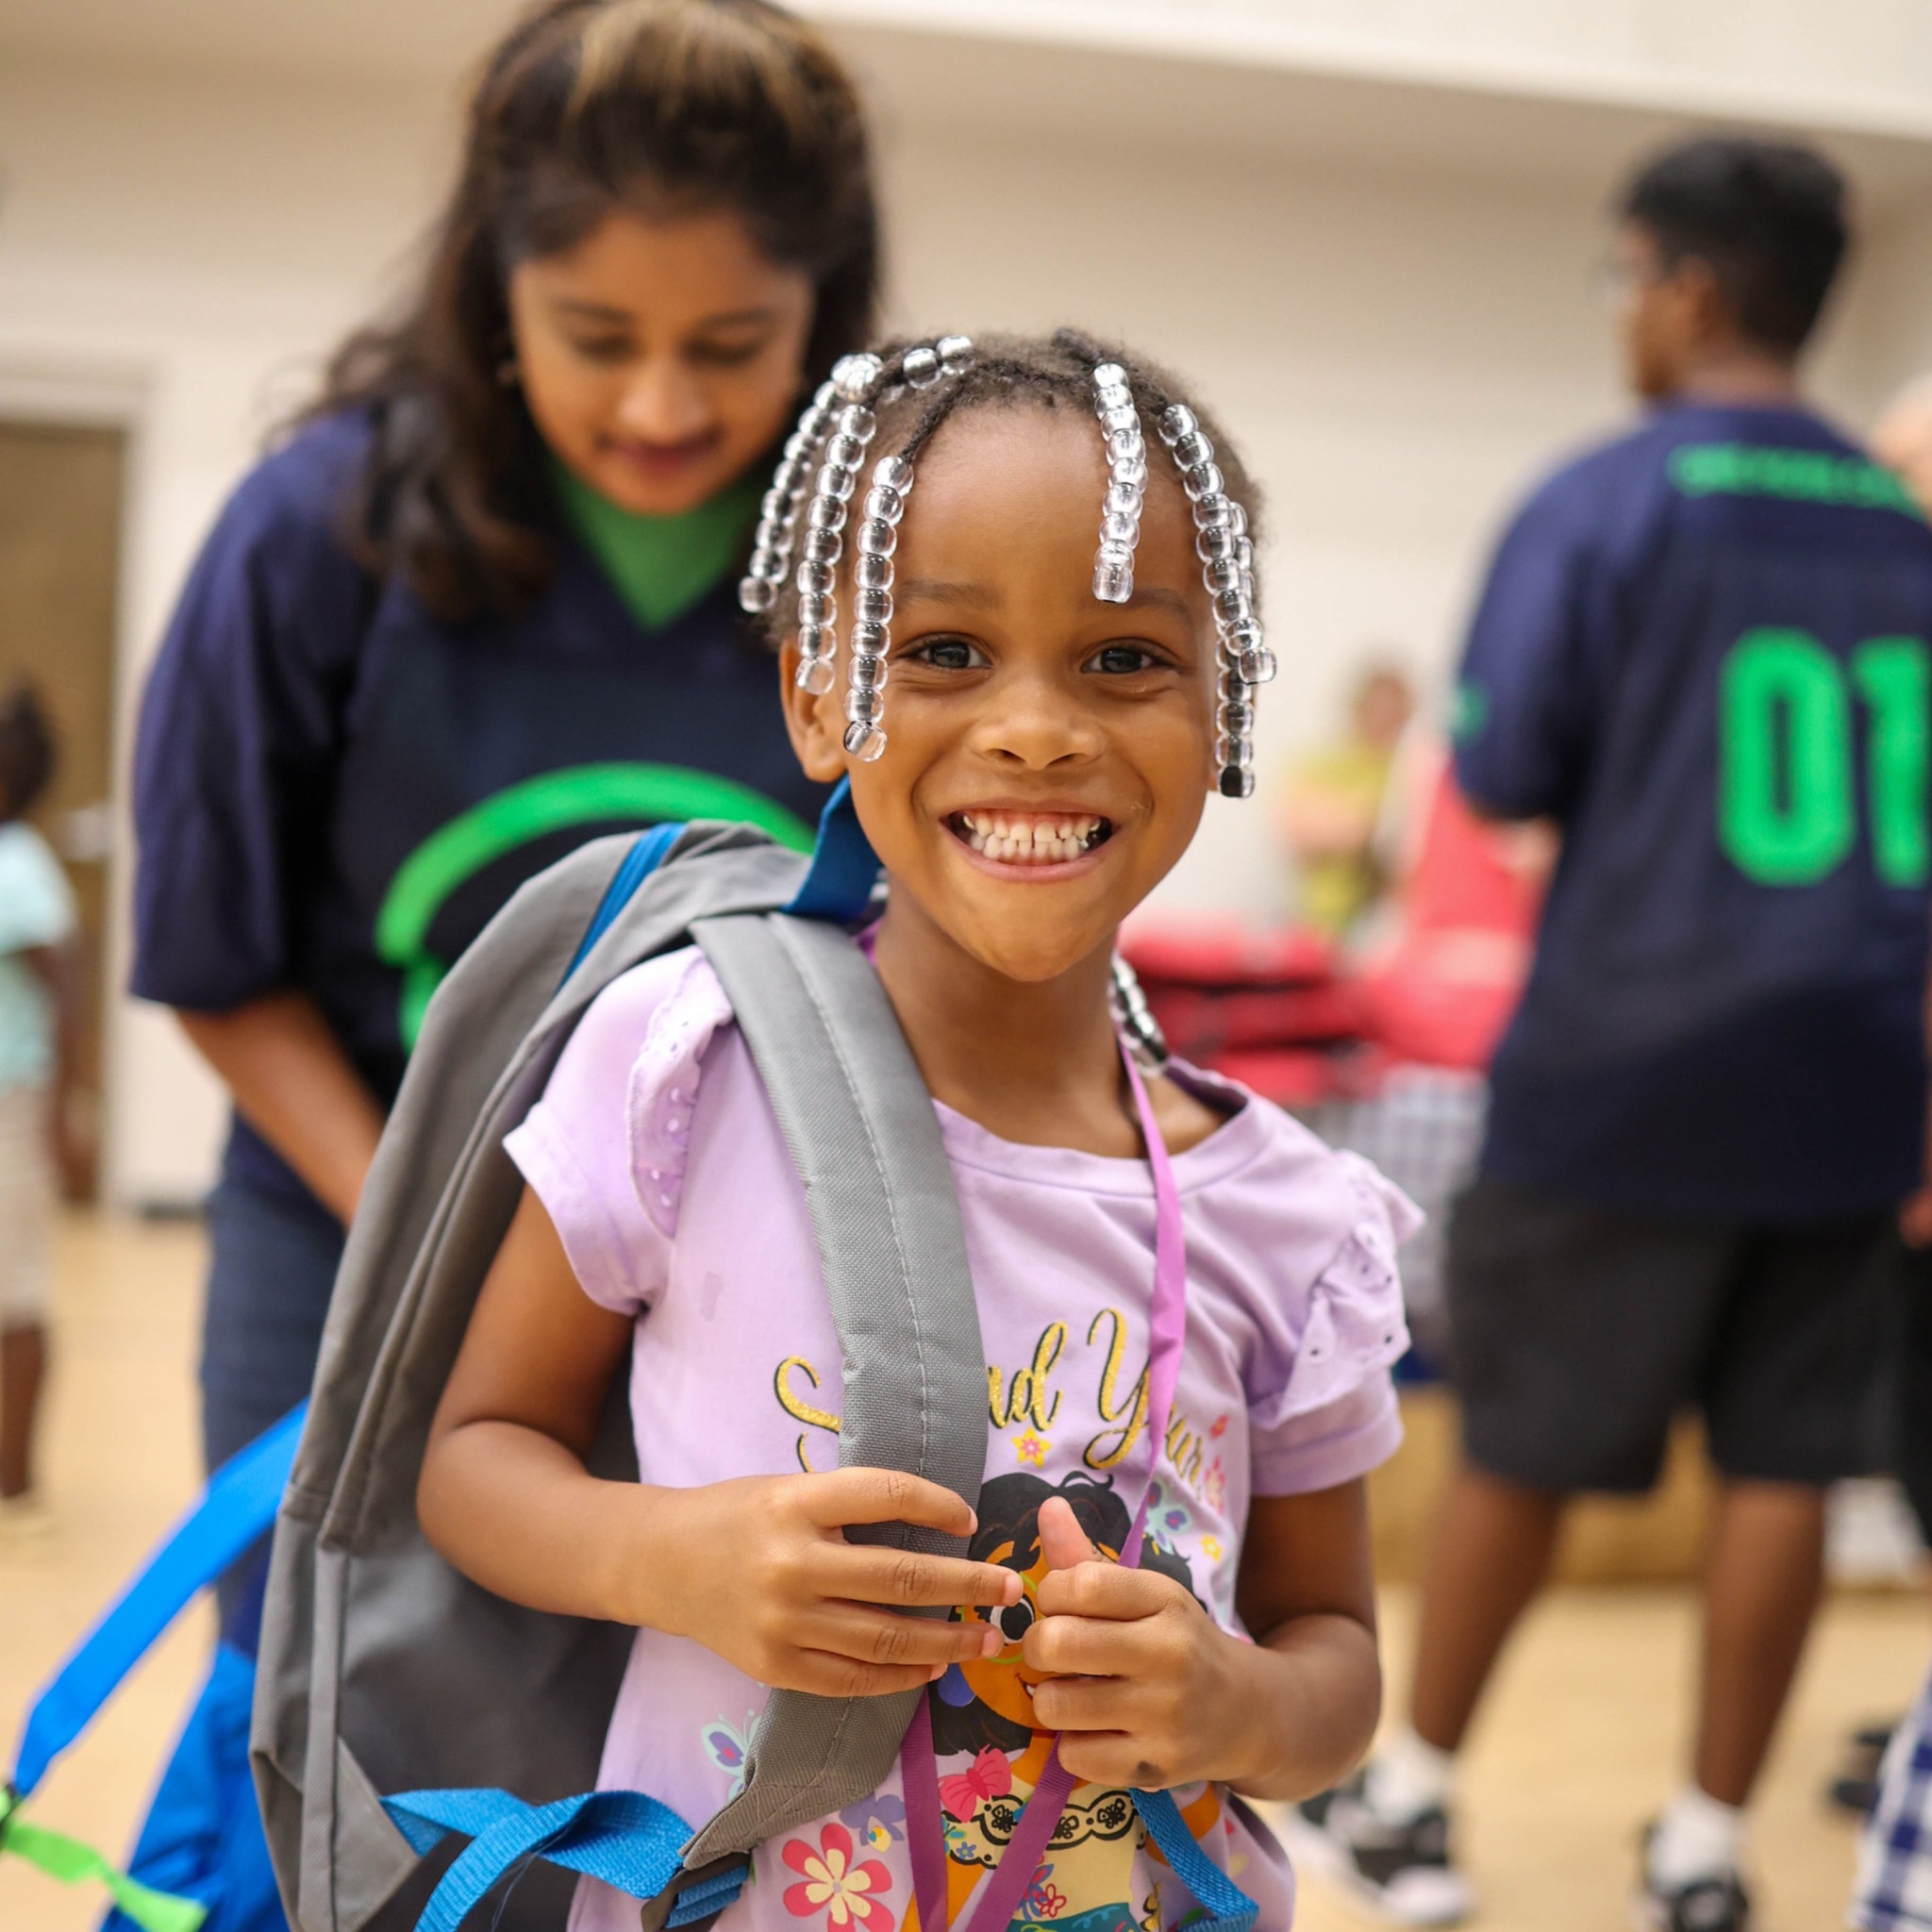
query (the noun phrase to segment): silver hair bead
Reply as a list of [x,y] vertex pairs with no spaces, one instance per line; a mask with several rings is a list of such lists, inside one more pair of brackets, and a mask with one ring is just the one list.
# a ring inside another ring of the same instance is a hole
[[801,555],[808,560],[822,563],[836,563],[842,554],[842,538],[838,530],[815,527],[808,531]]
[[1199,502],[1208,497],[1224,494],[1224,479],[1219,468],[1211,460],[1189,469],[1183,475],[1183,488],[1191,502]]
[[913,390],[922,391],[932,388],[941,378],[942,374],[941,358],[930,346],[919,346],[907,351],[902,360],[901,371],[906,381]]
[[1116,954],[1112,959],[1109,1006],[1117,1024],[1127,1037],[1130,1049],[1144,1071],[1158,1072],[1170,1056],[1166,1041],[1146,1002],[1139,982],[1125,960]]
[[908,494],[912,489],[914,474],[910,463],[903,456],[891,455],[883,458],[874,466],[873,480],[874,487],[891,490],[902,496]]
[[887,741],[886,732],[872,722],[856,721],[849,724],[843,737],[844,747],[848,754],[861,762],[874,762],[885,751]]
[[829,595],[835,586],[835,573],[831,564],[808,559],[799,565],[796,577],[797,587],[801,592],[822,597]]
[[797,669],[794,681],[798,688],[813,695],[824,695],[832,691],[837,681],[835,666],[830,653],[814,658],[802,658]]
[[873,410],[862,404],[852,404],[841,409],[835,420],[835,428],[841,434],[858,438],[862,441],[869,441],[876,431],[876,419]]
[[894,577],[894,566],[890,557],[872,552],[861,552],[854,566],[855,582],[862,590],[891,590]]
[[1178,438],[1172,446],[1176,463],[1184,470],[1190,470],[1211,462],[1213,456],[1212,445],[1205,435],[1196,429]]
[[765,577],[749,574],[740,581],[739,599],[741,608],[748,613],[761,614],[770,610],[776,602],[777,585]]
[[886,627],[875,623],[860,622],[855,624],[850,638],[855,658],[882,656],[889,642],[889,633]]
[[1133,562],[1131,554],[1122,546],[1103,545],[1096,559],[1092,592],[1098,602],[1124,603],[1131,597],[1133,590]]
[[889,624],[892,613],[892,601],[889,590],[875,588],[859,589],[855,598],[854,612],[857,621],[867,624],[883,625]]
[[1171,452],[1191,506],[1204,585],[1210,596],[1219,642],[1215,754],[1218,790],[1224,796],[1245,798],[1255,791],[1253,731],[1257,721],[1252,689],[1274,675],[1275,663],[1254,614],[1253,547],[1247,537],[1248,521],[1244,508],[1229,496],[1209,439],[1191,409],[1178,403],[1162,411],[1156,426]]
[[[828,469],[835,466],[841,471],[855,470],[863,458],[866,446],[865,441],[858,435],[841,431],[832,437],[826,446],[826,464]],[[821,488],[824,487],[821,472]]]
[[[798,602],[798,614],[801,625],[826,626],[835,622],[835,606],[832,598],[825,592],[808,590],[801,587]],[[802,571],[813,566],[801,566]]]
[[842,357],[833,368],[831,380],[836,395],[847,401],[855,402],[862,400],[883,371],[883,363],[878,357],[866,351]]
[[1140,532],[1140,521],[1146,473],[1144,439],[1124,367],[1106,361],[1093,370],[1095,412],[1101,424],[1109,475],[1104,505],[1092,581],[1093,595],[1098,601],[1120,604],[1131,598],[1134,586],[1134,554]]
[[846,514],[843,502],[835,496],[816,495],[809,507],[807,517],[808,526],[814,530],[842,531]]
[[877,522],[896,525],[904,515],[904,497],[899,491],[875,485],[866,495],[863,506],[863,517],[867,523]]
[[883,518],[868,518],[860,525],[858,534],[858,547],[861,553],[878,556],[891,556],[897,544],[897,530],[895,523]]
[[952,335],[941,338],[935,345],[941,361],[943,373],[949,375],[958,375],[972,356],[973,341],[964,335]]
[[855,655],[851,667],[852,684],[856,690],[874,691],[883,688],[887,681],[887,666],[884,658],[874,655]]
[[880,717],[883,707],[883,697],[878,690],[862,687],[855,679],[847,693],[847,719],[854,724],[875,724]]

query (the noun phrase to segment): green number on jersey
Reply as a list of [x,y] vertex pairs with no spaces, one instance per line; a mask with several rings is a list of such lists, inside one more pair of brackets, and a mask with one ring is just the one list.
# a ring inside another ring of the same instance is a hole
[[1888,886],[1911,887],[1924,883],[1928,871],[1927,806],[1928,751],[1928,704],[1932,704],[1932,683],[1924,643],[1914,638],[1874,639],[1858,646],[1850,662],[1853,678],[1870,712],[1869,737],[1870,807],[1874,864],[1879,876]]
[[[1856,842],[1857,818],[1851,697],[1843,667],[1815,638],[1801,630],[1762,626],[1745,633],[1724,662],[1720,683],[1718,828],[1721,847],[1746,876],[1763,885],[1807,885],[1821,880],[1841,864]],[[1924,641],[1903,637],[1869,640],[1851,654],[1849,680],[1869,710],[1868,781],[1874,867],[1886,885],[1912,888],[1928,875],[1927,791],[1932,754],[1932,675]]]

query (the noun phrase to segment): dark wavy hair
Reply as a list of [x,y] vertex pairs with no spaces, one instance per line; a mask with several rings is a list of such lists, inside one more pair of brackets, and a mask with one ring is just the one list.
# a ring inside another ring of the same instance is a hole
[[518,263],[569,250],[615,209],[680,214],[721,208],[738,212],[772,260],[810,274],[817,292],[805,376],[808,387],[871,334],[879,277],[878,223],[863,111],[850,77],[817,32],[768,0],[543,0],[495,48],[472,96],[459,180],[432,234],[422,279],[394,317],[358,330],[333,355],[321,393],[301,420],[358,408],[372,418],[375,441],[351,514],[351,536],[365,565],[380,576],[401,575],[433,612],[448,620],[524,607],[548,584],[554,562],[541,441],[520,391],[497,378],[510,345],[507,283]]

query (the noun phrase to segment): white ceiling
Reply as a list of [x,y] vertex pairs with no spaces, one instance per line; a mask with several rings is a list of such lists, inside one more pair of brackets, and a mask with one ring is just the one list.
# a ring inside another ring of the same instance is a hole
[[[1821,134],[1857,178],[1870,216],[1932,206],[1932,101],[1921,112],[1822,95],[1814,100],[1632,77],[1631,71],[1393,54],[1268,32],[1265,13],[1216,14],[1171,5],[1119,5],[1102,15],[1079,0],[806,0],[868,78],[885,129],[913,119],[986,128],[1047,126],[1066,138],[1139,124],[1187,145],[1304,156],[1310,164],[1512,177],[1601,192],[1637,151],[1695,117],[1804,127]],[[0,58],[209,70],[252,70],[369,83],[449,87],[518,9],[517,0],[0,0]]]

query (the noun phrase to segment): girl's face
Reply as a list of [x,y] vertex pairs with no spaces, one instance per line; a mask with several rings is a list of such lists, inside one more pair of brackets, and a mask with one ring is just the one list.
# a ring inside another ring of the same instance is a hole
[[[795,644],[786,648],[784,675],[793,739],[808,774],[828,782],[849,769],[858,818],[891,876],[894,908],[905,901],[985,966],[1023,982],[1054,979],[1102,946],[1188,847],[1212,781],[1215,642],[1187,503],[1156,445],[1137,555],[1135,596],[1124,607],[1096,602],[1091,588],[1107,472],[1097,425],[1091,417],[1021,403],[949,418],[922,455],[898,540],[883,756],[867,764],[842,752],[843,689],[815,698],[792,688]],[[840,589],[841,615],[850,618],[850,577]]]
[[534,421],[551,450],[582,480],[625,510],[666,516],[691,509],[741,476],[777,436],[795,406],[814,307],[814,287],[805,272],[775,264],[759,249],[736,213],[711,212],[659,222],[619,211],[569,250],[523,262],[509,275],[508,297],[519,377]]

